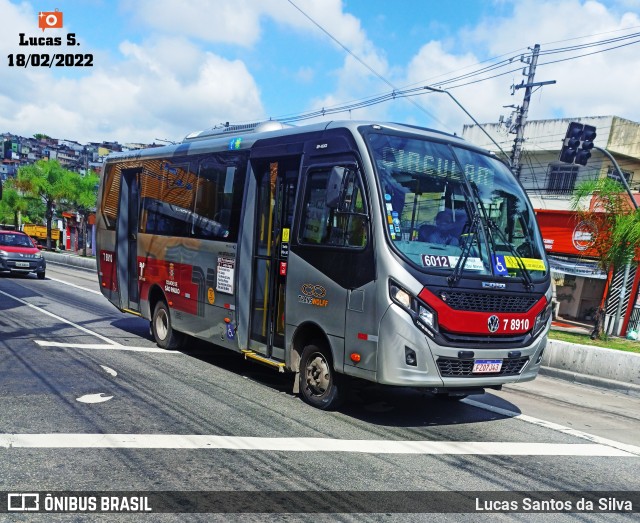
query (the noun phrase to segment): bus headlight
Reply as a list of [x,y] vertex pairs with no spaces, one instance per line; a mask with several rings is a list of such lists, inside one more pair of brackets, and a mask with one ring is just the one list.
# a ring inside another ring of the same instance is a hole
[[411,310],[412,303],[412,297],[408,292],[401,288],[395,285],[391,284],[390,287],[390,295],[391,299],[407,311]]
[[534,324],[533,333],[534,337],[545,327],[551,315],[552,309],[552,304],[549,302],[541,312],[537,316]]
[[418,320],[425,324],[430,328],[435,330],[435,315],[431,310],[424,307],[420,305],[418,309]]
[[391,280],[389,283],[389,290],[392,301],[398,305],[406,312],[410,315],[413,320],[415,325],[428,335],[433,336],[437,328],[437,314],[429,307],[407,291]]

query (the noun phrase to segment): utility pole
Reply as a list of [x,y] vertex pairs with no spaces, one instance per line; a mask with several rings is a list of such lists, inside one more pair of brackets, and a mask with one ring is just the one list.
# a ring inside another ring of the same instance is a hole
[[513,86],[514,92],[518,89],[525,88],[525,93],[522,106],[518,108],[516,117],[515,130],[516,137],[514,141],[511,157],[512,170],[518,179],[520,178],[521,170],[521,164],[520,159],[522,152],[525,128],[529,105],[533,87],[551,84],[556,84],[555,80],[543,82],[534,83],[535,74],[540,48],[540,44],[535,44],[529,64],[527,83],[521,82],[521,84]]

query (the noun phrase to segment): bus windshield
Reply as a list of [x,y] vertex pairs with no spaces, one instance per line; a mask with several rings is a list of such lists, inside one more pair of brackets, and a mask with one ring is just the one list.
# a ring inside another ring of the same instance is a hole
[[495,158],[466,148],[416,137],[385,132],[366,133],[366,140],[377,174],[385,211],[384,216],[388,240],[403,257],[416,267],[427,272],[433,271],[458,278],[461,274],[513,278],[522,278],[529,283],[544,280],[548,271],[543,244],[536,224],[533,210],[523,190],[507,167]]

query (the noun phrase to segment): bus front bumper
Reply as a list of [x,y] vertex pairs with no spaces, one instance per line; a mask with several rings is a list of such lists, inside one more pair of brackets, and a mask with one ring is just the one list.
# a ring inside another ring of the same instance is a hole
[[[505,384],[533,380],[539,371],[549,326],[528,345],[516,348],[501,348],[481,346],[477,348],[440,346],[415,326],[408,314],[395,305],[391,305],[383,317],[380,325],[377,366],[377,381],[382,384],[402,386],[447,388],[494,387]],[[492,362],[493,368],[499,366],[498,372],[479,372],[489,364],[474,365],[480,361]]]

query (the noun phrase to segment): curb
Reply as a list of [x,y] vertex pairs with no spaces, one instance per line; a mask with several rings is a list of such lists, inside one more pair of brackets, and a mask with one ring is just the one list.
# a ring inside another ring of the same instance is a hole
[[[594,386],[633,396],[640,396],[640,354],[633,353],[549,339],[543,357],[540,374],[579,384]],[[97,267],[96,259],[92,257],[83,257],[75,254],[57,253],[42,251],[47,263],[72,266],[77,268],[96,271]]]
[[606,389],[619,393],[640,398],[640,386],[590,375],[582,374],[544,366],[540,367],[539,375],[564,380],[576,384],[581,384]]

